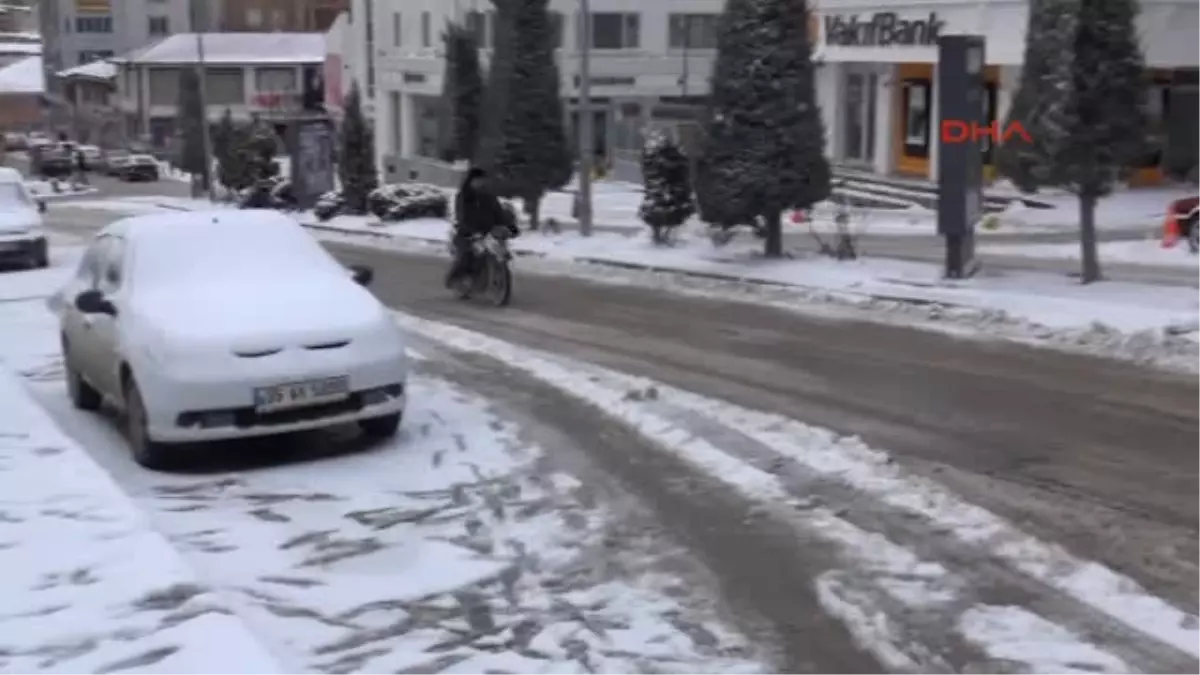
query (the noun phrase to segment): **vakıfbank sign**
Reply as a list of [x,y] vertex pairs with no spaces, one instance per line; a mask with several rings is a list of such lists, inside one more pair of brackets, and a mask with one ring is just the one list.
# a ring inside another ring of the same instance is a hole
[[823,23],[825,44],[832,46],[857,47],[919,46],[935,46],[945,23],[932,11],[926,19],[913,20],[903,19],[895,12],[877,12],[864,22],[858,15],[825,15]]

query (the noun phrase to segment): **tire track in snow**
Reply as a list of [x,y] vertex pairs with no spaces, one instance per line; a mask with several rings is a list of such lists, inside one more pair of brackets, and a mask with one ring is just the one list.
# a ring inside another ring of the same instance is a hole
[[[839,547],[851,566],[839,573],[819,576],[816,585],[830,612],[846,620],[857,637],[887,666],[907,670],[961,670],[965,664],[997,670],[1002,645],[980,643],[982,633],[969,618],[995,615],[1001,605],[1026,605],[1026,615],[1039,619],[1019,624],[1016,637],[1028,644],[1052,642],[1057,652],[1102,655],[1086,663],[1056,664],[1095,671],[1141,669],[1152,671],[1196,672],[1196,619],[1145,593],[1128,579],[1029,537],[994,515],[957,498],[935,484],[906,477],[880,453],[785,418],[757,413],[599,368],[521,348],[467,330],[399,314],[403,326],[458,349],[486,354],[581,398],[656,440],[660,445],[772,509],[794,501],[795,492],[819,495],[843,508],[836,511],[810,504],[805,514],[785,516],[793,525]],[[824,445],[816,451],[795,443],[795,437]],[[876,612],[858,612],[865,606],[845,603],[849,597],[873,607]],[[911,549],[941,562],[923,564]],[[1087,641],[1098,641],[1117,655],[1107,654]],[[729,456],[722,446],[739,449],[739,457]]]

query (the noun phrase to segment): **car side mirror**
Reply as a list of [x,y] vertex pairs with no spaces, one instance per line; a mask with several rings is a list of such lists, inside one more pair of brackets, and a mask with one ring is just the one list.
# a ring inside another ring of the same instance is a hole
[[117,312],[116,307],[98,290],[93,289],[80,292],[75,299],[75,305],[76,309],[85,314],[103,314],[111,316],[116,316]]
[[37,206],[39,213],[45,213],[47,210],[47,203],[43,200],[37,200]]
[[356,283],[365,287],[370,286],[374,277],[374,273],[371,267],[363,265],[349,265],[352,277]]

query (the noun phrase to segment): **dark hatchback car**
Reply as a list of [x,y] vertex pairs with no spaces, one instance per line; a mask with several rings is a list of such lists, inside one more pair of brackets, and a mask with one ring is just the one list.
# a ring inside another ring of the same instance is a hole
[[151,155],[133,155],[128,162],[120,171],[120,179],[131,182],[140,181],[158,181],[160,177],[160,171],[158,161]]

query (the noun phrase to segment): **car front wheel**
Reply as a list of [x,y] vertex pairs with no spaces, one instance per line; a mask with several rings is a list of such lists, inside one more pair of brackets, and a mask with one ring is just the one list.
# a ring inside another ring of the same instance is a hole
[[401,423],[402,417],[401,412],[388,415],[362,420],[358,423],[361,430],[365,436],[376,439],[384,439],[392,437],[396,434]]
[[65,344],[64,345],[64,367],[69,397],[74,407],[79,410],[92,411],[98,410],[101,406],[102,398],[98,391],[86,382],[74,367]]
[[143,467],[154,470],[167,469],[167,456],[169,447],[150,438],[148,430],[148,417],[142,396],[136,383],[131,376],[124,384],[124,393],[125,408],[124,415],[126,435],[135,461]]

